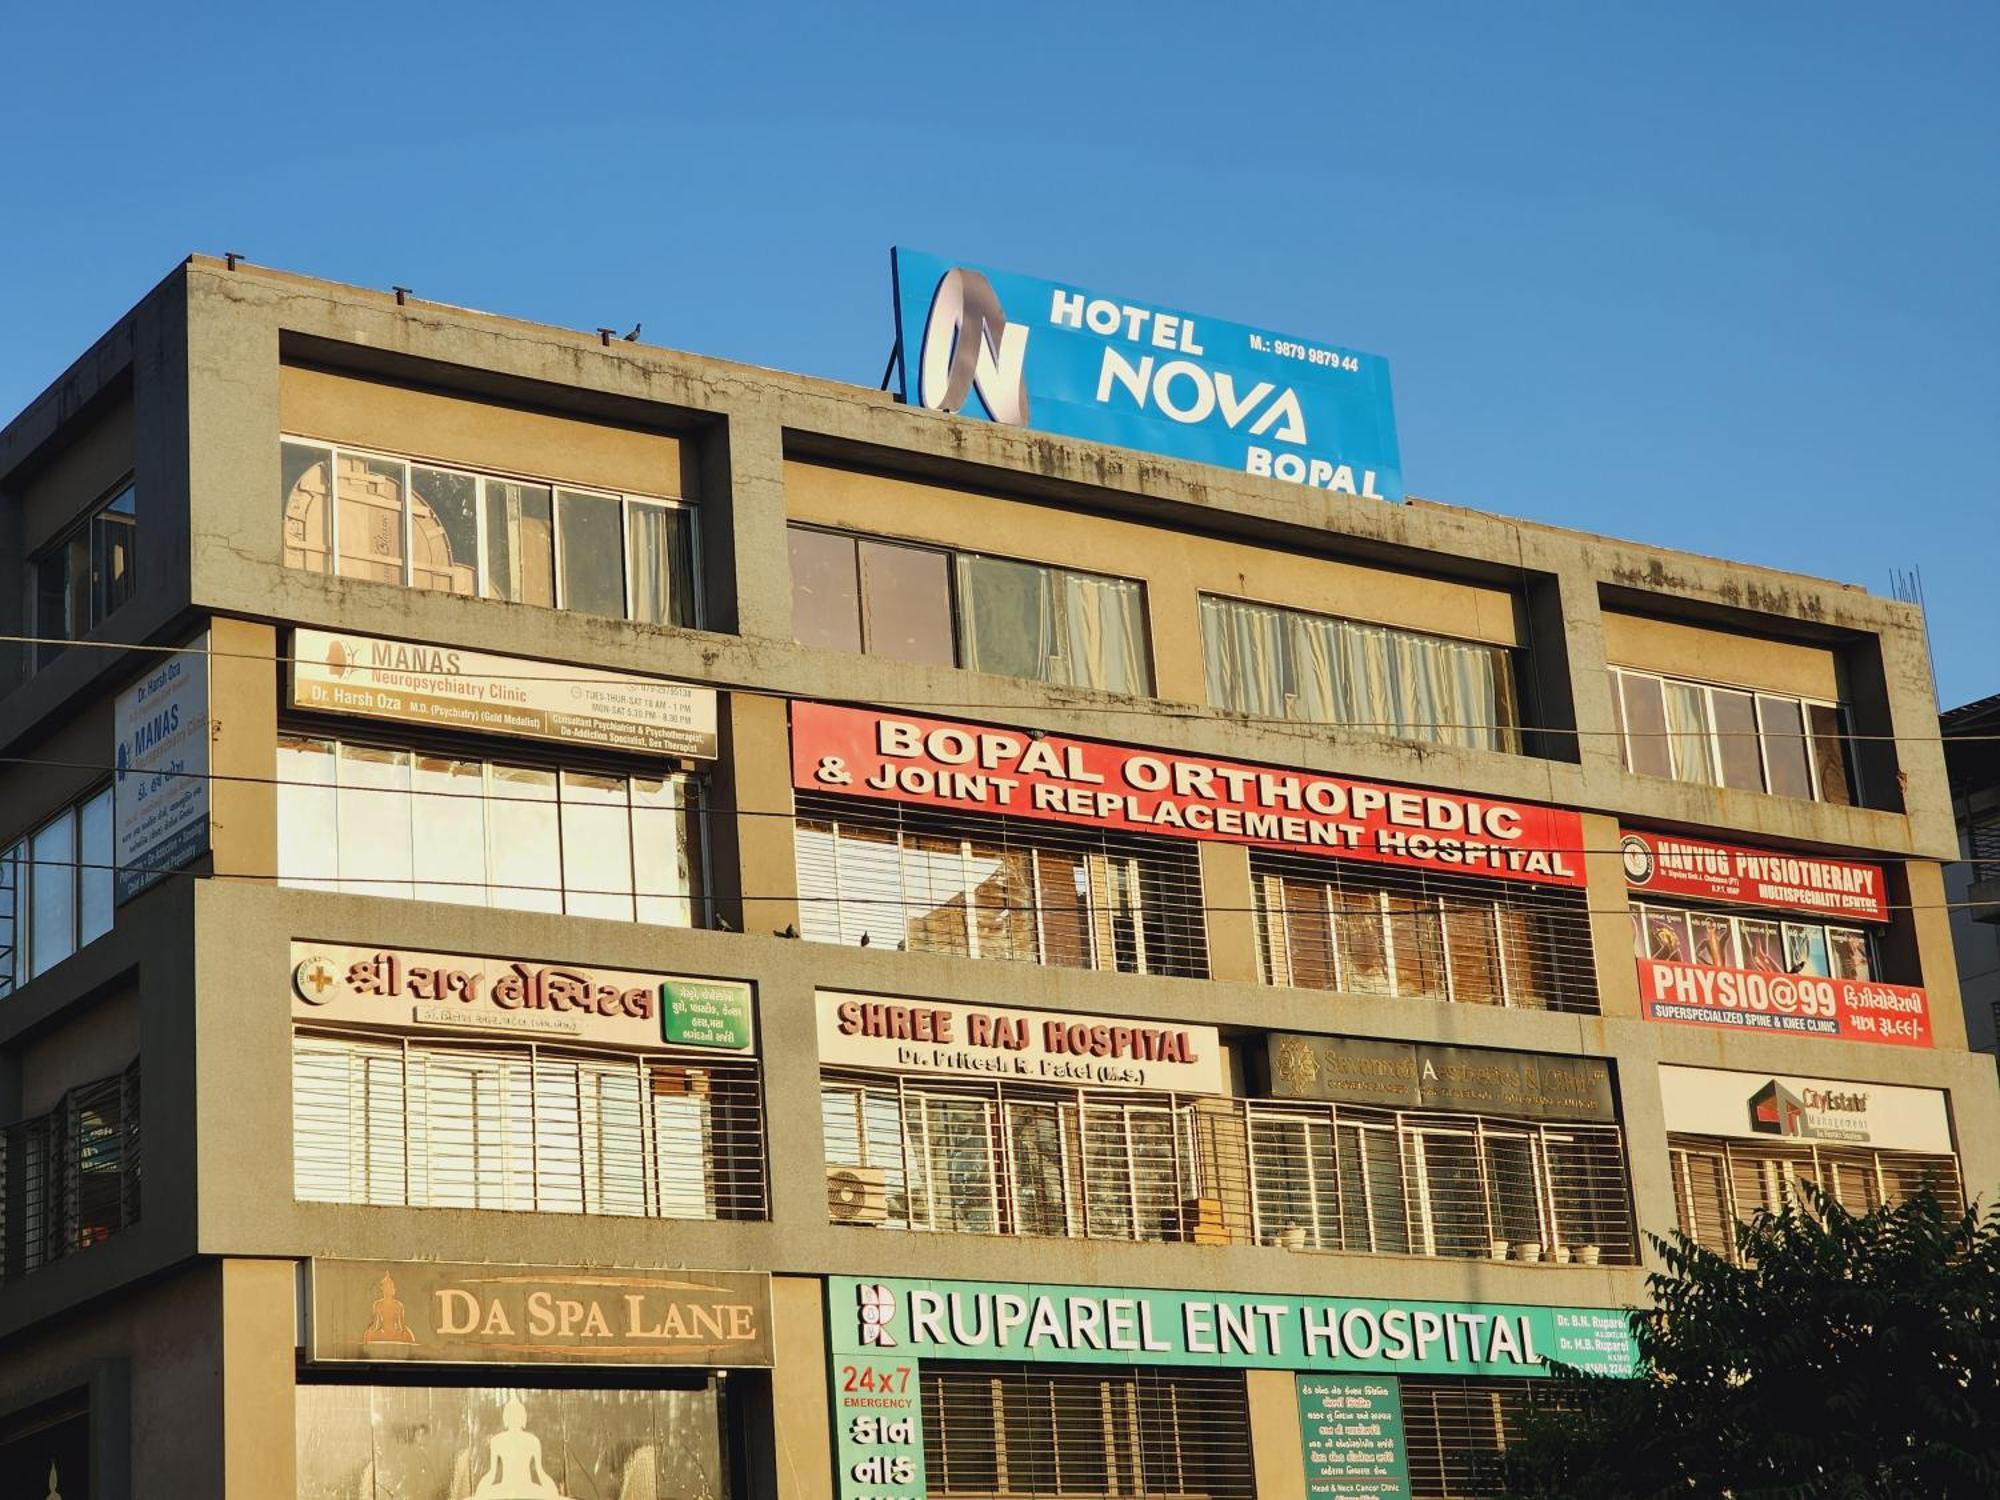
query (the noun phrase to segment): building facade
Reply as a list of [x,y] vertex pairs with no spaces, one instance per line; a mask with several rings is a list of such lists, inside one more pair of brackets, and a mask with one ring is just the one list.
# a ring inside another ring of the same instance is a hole
[[1678,1227],[1728,1252],[1730,1222],[1815,1180],[1857,1208],[1929,1188],[1963,1201],[2000,1180],[2000,1105],[1990,1061],[1966,1052],[1942,870],[1958,851],[1919,614],[1854,588],[1414,501],[1393,506],[921,411],[875,393],[196,257],[149,295],[0,436],[0,694],[0,1245],[0,1480],[68,1496],[582,1496],[1479,1495],[1550,1358],[1618,1372],[1657,1234]]
[[1953,905],[1953,932],[1969,1048],[2000,1054],[2000,698],[1986,697],[1944,712],[1940,719],[1962,859],[1947,871],[1947,894]]

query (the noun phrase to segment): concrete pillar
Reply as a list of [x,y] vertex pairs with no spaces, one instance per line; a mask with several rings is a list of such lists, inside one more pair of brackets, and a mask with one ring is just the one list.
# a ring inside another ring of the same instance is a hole
[[1209,974],[1213,979],[1255,983],[1261,978],[1261,970],[1253,908],[1253,890],[1248,847],[1220,842],[1201,842],[1199,848],[1202,900],[1206,909]]
[[799,925],[790,758],[788,704],[781,698],[735,693],[727,696],[723,755],[727,758],[726,775],[719,789],[722,815],[714,822],[716,866],[712,873],[718,908],[739,931],[766,935]]
[[[793,639],[789,567],[775,565],[787,556],[785,529],[787,514],[782,426],[771,411],[731,412],[725,431],[702,444],[703,505],[716,504],[720,514],[703,532],[704,553],[714,552],[709,574],[710,628],[787,642]],[[727,580],[716,576],[726,568]],[[727,598],[720,585],[727,581]]]
[[1601,1013],[1607,1017],[1640,1018],[1641,1008],[1629,910],[1629,894],[1619,849],[1620,823],[1615,817],[1598,814],[1582,815],[1582,865],[1586,873],[1593,956],[1598,981]]
[[1914,974],[1927,991],[1934,1048],[1962,1050],[1967,1047],[1966,1019],[1959,987],[1957,965],[1942,865],[1912,860],[1903,864],[1903,897],[1910,905],[1902,925],[1905,941],[1914,951]]
[[1245,1378],[1256,1493],[1260,1500],[1305,1500],[1304,1452],[1300,1429],[1294,1373],[1282,1370],[1248,1370]]
[[271,879],[277,870],[277,800],[275,746],[278,710],[277,632],[272,626],[243,621],[217,618],[210,626],[209,684],[211,721],[211,836],[216,875]]
[[774,1359],[772,1374],[772,1423],[775,1441],[777,1500],[830,1500],[833,1494],[832,1455],[835,1451],[830,1419],[829,1369],[820,1281],[816,1278],[780,1276],[772,1280]]
[[295,1263],[288,1260],[225,1260],[221,1262],[223,1326],[222,1349],[224,1500],[263,1500],[296,1494],[295,1336],[297,1299]]

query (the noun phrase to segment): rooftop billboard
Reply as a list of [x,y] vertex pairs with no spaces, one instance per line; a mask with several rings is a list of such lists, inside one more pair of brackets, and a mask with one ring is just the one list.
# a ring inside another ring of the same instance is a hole
[[1338,346],[899,248],[892,252],[902,397],[908,404],[1206,463],[1341,493],[1391,500],[1404,498],[1387,361]]

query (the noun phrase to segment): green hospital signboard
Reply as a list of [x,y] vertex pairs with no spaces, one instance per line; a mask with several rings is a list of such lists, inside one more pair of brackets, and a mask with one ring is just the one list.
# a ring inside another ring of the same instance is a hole
[[1041,1362],[1500,1376],[1543,1377],[1545,1358],[1610,1377],[1633,1375],[1637,1357],[1623,1310],[1280,1296],[1166,1290],[829,1277],[830,1346],[835,1353],[880,1355],[903,1359],[1013,1359]]

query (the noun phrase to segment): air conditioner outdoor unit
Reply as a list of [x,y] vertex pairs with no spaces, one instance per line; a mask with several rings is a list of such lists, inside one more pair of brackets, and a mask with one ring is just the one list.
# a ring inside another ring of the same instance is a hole
[[836,1223],[879,1224],[887,1219],[886,1175],[882,1169],[868,1167],[828,1165],[826,1175],[830,1219]]

